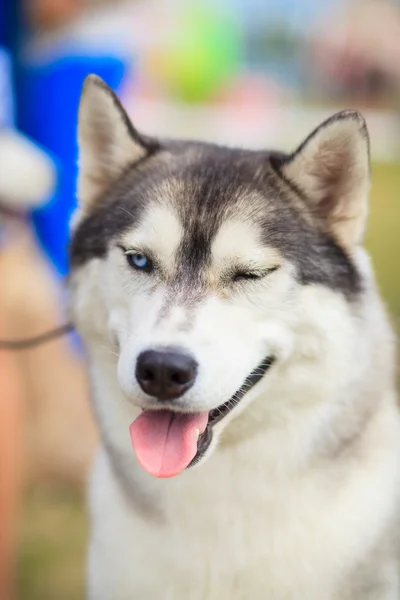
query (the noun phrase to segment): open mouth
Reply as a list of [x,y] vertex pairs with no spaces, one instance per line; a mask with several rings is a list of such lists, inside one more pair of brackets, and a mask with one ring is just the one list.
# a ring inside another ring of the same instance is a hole
[[272,365],[274,361],[274,357],[267,357],[250,373],[236,393],[226,402],[214,409],[210,411],[207,425],[204,431],[199,437],[197,443],[197,453],[187,467],[190,468],[199,462],[207,450],[212,440],[212,427],[222,420],[230,413],[232,409],[236,407],[245,395],[260,381],[267,371]]
[[263,377],[274,361],[274,357],[267,357],[250,373],[235,394],[226,402],[208,412],[189,413],[179,412],[168,409],[148,409],[143,411],[130,426],[130,433],[132,444],[139,462],[144,469],[153,476],[161,478],[173,477],[199,462],[204,455],[211,443],[213,434],[213,427],[223,419],[239,404],[242,399]]

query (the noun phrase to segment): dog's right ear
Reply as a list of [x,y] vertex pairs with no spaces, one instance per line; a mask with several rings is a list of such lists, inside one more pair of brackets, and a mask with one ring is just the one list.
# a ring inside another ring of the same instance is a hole
[[102,79],[95,75],[90,75],[85,79],[79,110],[79,126],[78,130],[79,156],[78,196],[82,208],[86,208],[92,205],[121,174],[128,166],[133,165],[147,156],[155,149],[156,144],[140,135],[135,129],[116,95]]

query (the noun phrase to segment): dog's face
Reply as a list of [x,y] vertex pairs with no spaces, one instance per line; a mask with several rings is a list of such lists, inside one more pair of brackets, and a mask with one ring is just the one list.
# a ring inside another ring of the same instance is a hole
[[268,390],[269,379],[298,352],[297,339],[307,328],[313,346],[313,319],[322,329],[324,320],[333,316],[338,305],[352,306],[361,292],[360,276],[351,258],[363,234],[369,178],[368,141],[364,122],[357,112],[343,112],[321,125],[292,156],[274,152],[251,152],[189,142],[161,142],[138,135],[115,96],[100,79],[91,76],[86,83],[80,110],[80,209],[75,223],[71,252],[73,302],[75,318],[86,338],[98,344],[114,344],[118,382],[127,401],[145,410],[131,428],[132,440],[142,465],[154,475],[172,476],[210,452],[219,436],[239,414]]

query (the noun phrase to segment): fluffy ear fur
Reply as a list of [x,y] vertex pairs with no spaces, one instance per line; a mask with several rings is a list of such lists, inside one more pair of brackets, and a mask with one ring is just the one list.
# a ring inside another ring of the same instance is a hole
[[349,251],[357,244],[361,242],[367,215],[367,199],[370,183],[369,142],[366,125],[361,113],[349,110],[338,113],[320,125],[284,163],[281,167],[282,174],[302,193],[311,211],[326,229]]
[[84,84],[79,111],[79,129],[78,133],[79,147],[79,164],[78,195],[82,207],[87,207],[93,204],[101,195],[121,174],[127,167],[134,164],[147,156],[154,150],[155,144],[142,136],[136,131],[117,97],[104,81],[95,75],[89,75]]

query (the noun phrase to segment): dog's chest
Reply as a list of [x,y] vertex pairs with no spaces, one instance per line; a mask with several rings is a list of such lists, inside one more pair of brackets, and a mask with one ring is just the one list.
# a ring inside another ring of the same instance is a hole
[[[163,486],[161,520],[127,509],[127,505],[118,501],[118,489],[106,503],[114,507],[113,515],[109,514],[107,544],[112,537],[116,545],[115,550],[105,558],[105,568],[110,569],[110,562],[117,560],[116,570],[121,573],[120,580],[130,589],[140,591],[139,597],[181,600],[237,600],[249,598],[256,600],[270,597],[275,599],[324,600],[322,589],[326,590],[327,598],[332,598],[332,587],[336,578],[336,567],[343,549],[339,524],[337,528],[337,537],[333,536],[329,505],[325,504],[325,510],[321,511],[321,499],[313,486],[297,485],[293,487],[268,480],[261,472],[257,474],[257,465],[251,470],[238,470],[232,461],[225,464],[217,459],[205,469],[199,469],[198,476],[185,475]],[[329,540],[328,544],[323,543],[324,538]]]
[[315,499],[310,490],[300,490],[297,504],[293,497],[293,488],[275,486],[265,478],[255,479],[252,475],[215,473],[215,479],[201,485],[194,486],[168,498],[168,509],[170,520],[167,528],[179,562],[171,561],[170,569],[177,566],[180,574],[187,582],[188,590],[196,580],[197,596],[192,590],[190,598],[202,600],[252,598],[305,598],[323,600],[321,591],[334,576],[331,551],[321,552],[321,538],[328,525],[315,515]]

